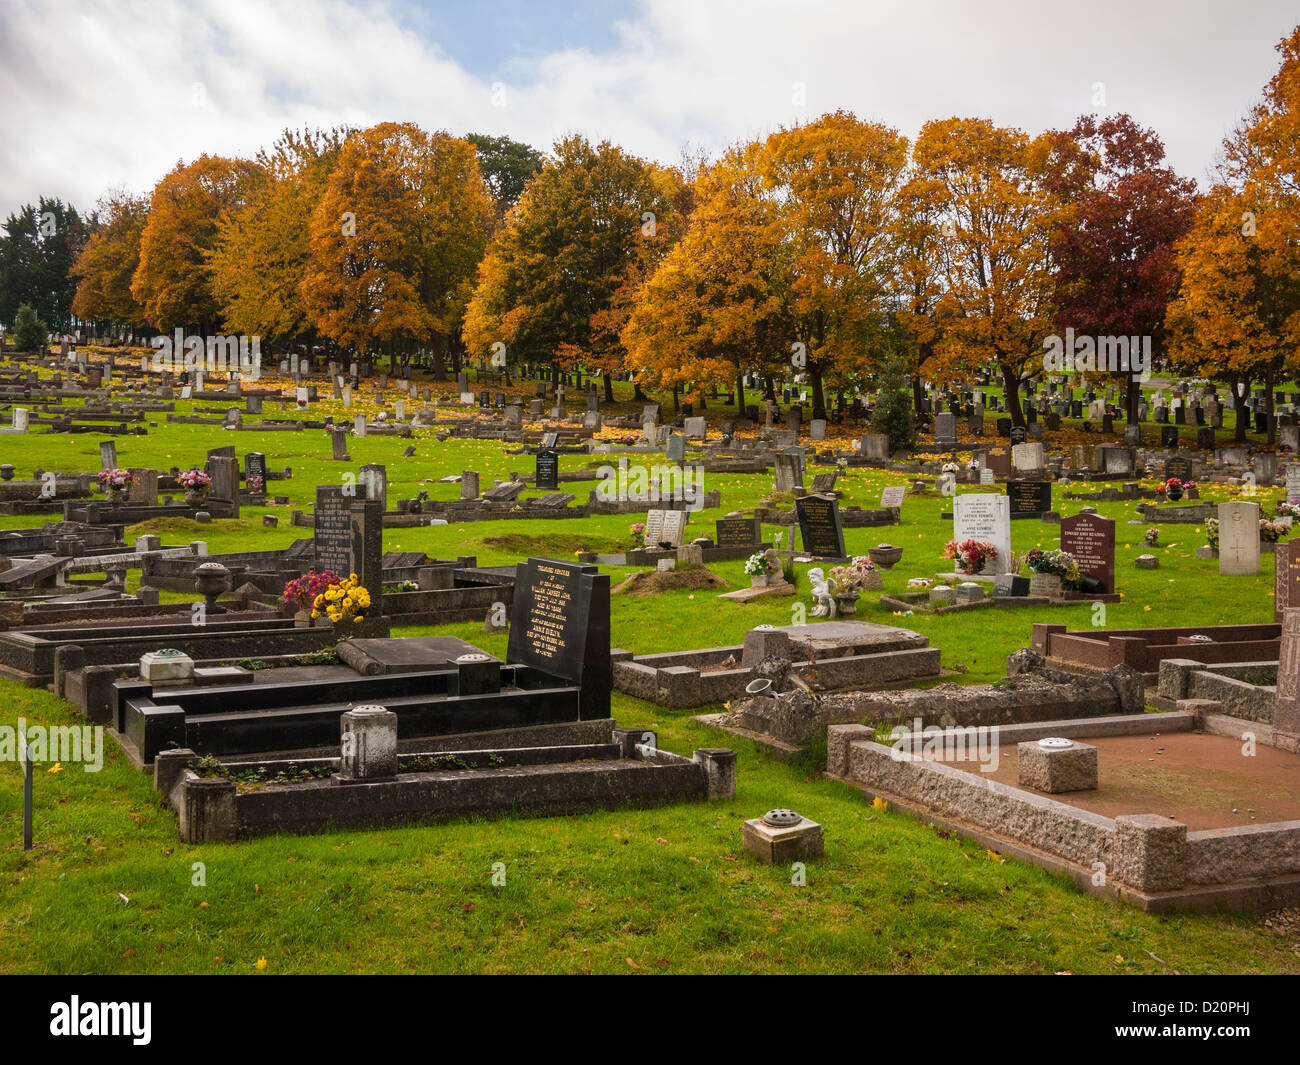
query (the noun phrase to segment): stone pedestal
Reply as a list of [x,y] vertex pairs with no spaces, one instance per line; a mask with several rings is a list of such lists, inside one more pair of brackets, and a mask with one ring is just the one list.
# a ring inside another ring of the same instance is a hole
[[1050,740],[1018,743],[1018,779],[1020,785],[1052,794],[1096,789],[1098,785],[1098,760],[1096,747],[1069,740],[1068,745],[1054,745]]
[[344,782],[360,782],[389,779],[395,776],[397,769],[397,715],[381,706],[361,706],[341,714],[341,738],[342,758],[338,779]]
[[154,683],[179,683],[187,681],[193,677],[195,665],[193,659],[188,655],[179,652],[162,650],[147,653],[140,658],[139,671],[141,679]]
[[795,825],[787,827],[770,826],[760,818],[744,821],[742,828],[742,839],[744,847],[758,860],[765,864],[781,864],[802,859],[821,857],[824,853],[824,838],[821,826],[805,817]]

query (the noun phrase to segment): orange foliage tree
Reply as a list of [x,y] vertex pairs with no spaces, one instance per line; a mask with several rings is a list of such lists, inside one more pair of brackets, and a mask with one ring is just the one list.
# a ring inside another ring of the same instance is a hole
[[142,196],[134,196],[123,190],[114,190],[105,195],[98,203],[97,222],[70,273],[79,280],[72,304],[73,315],[88,321],[132,325],[144,325],[143,309],[131,293],[131,283],[140,261],[141,238],[148,215],[148,199]]
[[300,290],[306,310],[317,330],[345,348],[368,354],[403,337],[433,345],[440,359],[456,347],[470,287],[490,231],[493,207],[478,167],[473,146],[444,132],[428,134],[413,124],[384,123],[348,136],[312,216],[309,238],[310,255]]
[[212,289],[207,259],[215,244],[222,214],[239,208],[265,175],[255,162],[204,155],[191,164],[179,164],[155,186],[140,241],[140,259],[131,284],[131,295],[142,307],[146,321],[160,330],[193,325],[205,332],[220,319],[220,306]]

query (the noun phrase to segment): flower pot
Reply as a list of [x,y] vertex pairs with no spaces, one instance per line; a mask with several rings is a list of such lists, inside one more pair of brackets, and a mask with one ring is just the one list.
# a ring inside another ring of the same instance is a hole
[[957,560],[956,570],[961,573],[969,575],[981,574],[986,564],[983,560],[973,563]]
[[1182,499],[1184,493],[1182,488],[1171,488],[1173,487],[1167,489],[1166,496],[1171,501],[1176,502]]
[[107,501],[110,506],[115,507],[119,507],[124,503],[126,492],[122,489],[109,489],[107,493]]
[[186,492],[185,497],[186,506],[197,509],[202,507],[206,499],[207,491],[191,490]]
[[859,594],[855,592],[841,593],[834,596],[837,606],[839,616],[855,615]]
[[294,624],[295,628],[308,628],[312,627],[311,611],[307,610],[297,610],[293,616]]
[[1062,591],[1062,580],[1058,575],[1042,573],[1036,573],[1031,576],[1029,592],[1030,596],[1043,596],[1051,598],[1060,598]]
[[761,574],[751,575],[751,587],[769,587],[772,574],[765,573]]
[[903,551],[903,547],[890,547],[886,548],[875,547],[868,549],[868,554],[874,564],[885,569],[890,569],[900,561]]

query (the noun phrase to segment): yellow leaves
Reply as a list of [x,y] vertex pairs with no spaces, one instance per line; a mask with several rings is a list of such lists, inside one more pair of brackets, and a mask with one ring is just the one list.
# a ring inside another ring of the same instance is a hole
[[889,807],[889,803],[878,796],[874,796],[870,808],[879,812],[887,811]]
[[257,958],[256,967],[258,971],[265,971],[268,966],[268,959],[264,956]]

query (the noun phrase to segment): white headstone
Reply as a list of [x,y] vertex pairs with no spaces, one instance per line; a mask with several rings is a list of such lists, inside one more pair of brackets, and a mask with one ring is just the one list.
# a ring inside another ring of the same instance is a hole
[[1260,509],[1258,504],[1241,501],[1221,503],[1218,508],[1219,532],[1219,572],[1223,575],[1258,575],[1260,567],[1259,525]]
[[954,539],[959,543],[969,539],[992,543],[997,551],[996,557],[986,564],[984,573],[995,574],[1008,572],[1011,552],[1010,524],[1010,499],[1003,494],[987,493],[968,493],[954,497]]

